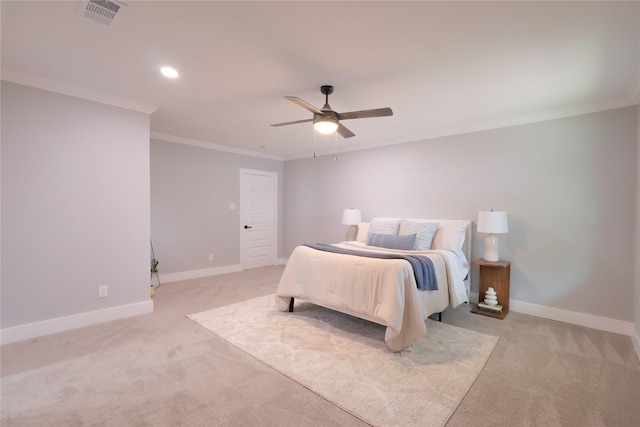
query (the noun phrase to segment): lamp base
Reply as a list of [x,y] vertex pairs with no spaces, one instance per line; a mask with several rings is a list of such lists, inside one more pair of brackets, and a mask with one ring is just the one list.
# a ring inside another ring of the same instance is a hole
[[356,225],[351,225],[348,230],[347,233],[346,240],[349,241],[355,241],[357,238],[358,226]]
[[499,260],[498,240],[496,235],[492,234],[489,234],[485,241],[484,260],[488,262],[498,262]]

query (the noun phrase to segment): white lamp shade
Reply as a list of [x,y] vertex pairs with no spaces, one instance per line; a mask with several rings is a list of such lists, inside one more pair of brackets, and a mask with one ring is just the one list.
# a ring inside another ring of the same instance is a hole
[[342,224],[345,225],[358,225],[361,221],[361,211],[358,209],[344,209],[342,219]]
[[477,231],[481,233],[497,234],[506,233],[508,232],[507,214],[505,211],[480,211],[478,216]]

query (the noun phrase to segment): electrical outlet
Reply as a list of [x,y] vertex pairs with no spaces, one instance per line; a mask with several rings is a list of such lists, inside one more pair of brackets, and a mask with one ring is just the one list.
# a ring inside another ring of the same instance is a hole
[[108,295],[108,287],[107,285],[103,285],[98,287],[98,297],[101,298],[106,298]]
[[215,254],[211,253],[209,255],[209,261],[213,261],[214,257],[214,255]]

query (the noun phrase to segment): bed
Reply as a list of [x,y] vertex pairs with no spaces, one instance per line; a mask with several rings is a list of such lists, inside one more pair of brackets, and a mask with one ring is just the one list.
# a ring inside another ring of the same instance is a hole
[[[357,240],[342,242],[332,245],[337,251],[349,253],[336,253],[304,245],[296,247],[287,262],[276,292],[276,303],[280,312],[293,309],[293,299],[299,299],[386,326],[385,341],[391,351],[402,351],[427,333],[425,319],[433,314],[440,313],[450,306],[455,308],[469,299],[471,240],[471,221],[461,220],[375,218],[369,223],[359,223]],[[418,284],[412,263],[405,259],[407,255],[428,257],[437,282],[437,290],[418,290]],[[387,254],[399,258],[380,259],[381,254]],[[365,253],[374,254],[370,258]]]

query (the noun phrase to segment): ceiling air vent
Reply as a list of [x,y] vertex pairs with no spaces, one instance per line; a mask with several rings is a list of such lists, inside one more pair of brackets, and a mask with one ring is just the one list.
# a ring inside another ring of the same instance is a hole
[[81,2],[81,8],[80,13],[85,17],[104,24],[106,25],[110,25],[114,18],[115,18],[122,6],[126,6],[125,4],[114,0],[86,0]]

